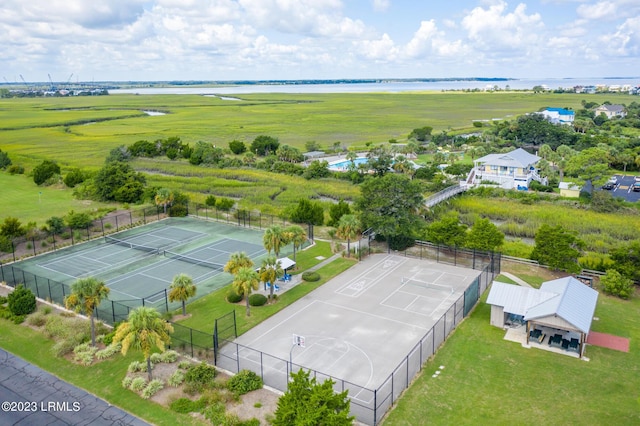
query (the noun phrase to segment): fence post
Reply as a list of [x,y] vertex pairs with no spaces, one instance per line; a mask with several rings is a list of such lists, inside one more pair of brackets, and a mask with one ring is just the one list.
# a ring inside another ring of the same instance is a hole
[[374,405],[373,410],[373,425],[375,426],[377,423],[377,418],[376,420],[377,414],[377,389],[375,389],[374,392],[374,396],[373,401]]
[[36,256],[36,250],[35,237],[32,237],[32,245],[34,256]]
[[56,246],[55,233],[52,234],[52,239],[53,243],[54,251],[57,250]]
[[191,350],[191,354],[192,358],[194,356],[193,347],[193,329],[189,328],[190,332],[190,338]]
[[118,215],[115,216],[116,226],[116,231],[119,231],[118,216]]
[[131,227],[133,227],[132,211],[130,209],[129,211],[129,216]]
[[114,301],[111,301],[112,313],[113,324],[115,325],[116,320],[115,317],[115,310]]
[[38,287],[37,276],[34,274],[35,285],[36,289],[36,295],[39,299],[40,297]]
[[169,312],[168,304],[168,300],[167,291],[165,287],[164,292],[165,302],[166,312]]

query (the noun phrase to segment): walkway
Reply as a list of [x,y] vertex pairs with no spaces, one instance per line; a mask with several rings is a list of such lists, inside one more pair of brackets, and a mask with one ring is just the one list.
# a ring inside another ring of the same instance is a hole
[[523,280],[516,276],[510,273],[503,271],[501,271],[501,275],[502,275],[510,279],[515,282],[519,285],[525,287],[533,288],[532,286]]
[[587,338],[587,343],[594,346],[602,347],[620,351],[625,352],[629,352],[629,347],[630,343],[629,339],[608,334],[590,331]]
[[93,395],[66,382],[0,348],[0,400],[2,407],[0,414],[0,425],[102,425],[106,426],[117,425],[143,426],[147,423]]

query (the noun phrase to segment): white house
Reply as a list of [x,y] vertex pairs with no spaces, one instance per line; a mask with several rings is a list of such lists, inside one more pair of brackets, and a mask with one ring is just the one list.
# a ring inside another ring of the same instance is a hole
[[479,184],[483,182],[494,182],[506,189],[519,189],[526,190],[532,180],[536,180],[546,184],[546,179],[540,177],[537,172],[536,165],[541,158],[519,148],[508,153],[490,154],[474,160],[474,166],[469,175],[467,181],[468,184]]
[[597,116],[601,114],[605,114],[608,119],[617,118],[624,118],[626,115],[625,107],[622,105],[612,105],[604,104],[594,109],[595,116]]
[[570,125],[574,122],[575,116],[575,111],[569,110],[562,108],[547,108],[540,112],[546,119],[555,124],[565,124]]
[[502,328],[509,322],[522,324],[526,324],[526,330],[529,340],[539,344],[546,344],[570,351],[577,352],[580,357],[584,354],[584,349],[597,303],[598,292],[579,281],[570,276],[545,282],[539,289],[529,288],[494,281],[487,299],[487,304],[491,305],[491,325]]

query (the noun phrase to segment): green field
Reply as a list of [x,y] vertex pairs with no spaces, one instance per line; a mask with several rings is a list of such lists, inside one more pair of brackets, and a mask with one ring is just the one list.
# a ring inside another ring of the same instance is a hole
[[9,216],[18,217],[23,224],[34,220],[40,227],[51,216],[63,216],[71,210],[78,212],[84,211],[93,212],[99,209],[108,208],[109,204],[86,200],[78,200],[73,198],[71,189],[61,186],[38,187],[31,178],[25,175],[10,175],[6,173],[0,173],[0,191],[3,207],[0,211],[0,221]]
[[[489,325],[490,307],[484,303],[486,295],[477,308],[457,329],[432,360],[427,363],[421,374],[403,396],[384,422],[385,426],[426,424],[435,425],[471,425],[484,424],[507,425],[602,425],[606,424],[631,425],[640,423],[640,313],[640,299],[625,301],[601,295],[595,312],[600,321],[593,321],[592,330],[631,338],[630,353],[589,346],[586,352],[589,362],[541,350],[523,348],[520,344],[503,340],[504,331]],[[440,365],[445,367],[437,378],[431,378]]]
[[[630,103],[634,98],[628,95],[536,94],[525,92],[475,93],[408,92],[402,93],[293,94],[259,94],[241,95],[241,101],[226,101],[219,98],[193,95],[113,95],[107,96],[0,100],[0,147],[28,166],[43,158],[55,159],[64,166],[99,167],[111,148],[145,139],[150,141],[177,135],[185,142],[207,141],[225,147],[233,139],[250,142],[258,135],[265,134],[279,138],[280,142],[302,148],[307,141],[316,141],[325,147],[339,141],[346,145],[385,142],[392,138],[404,140],[410,131],[417,127],[432,126],[435,134],[444,130],[466,128],[473,132],[472,120],[512,119],[517,115],[538,110],[546,106],[581,107],[581,101],[586,99],[601,103],[607,100],[618,103]],[[146,116],[141,110],[153,110],[167,112],[165,116]]]

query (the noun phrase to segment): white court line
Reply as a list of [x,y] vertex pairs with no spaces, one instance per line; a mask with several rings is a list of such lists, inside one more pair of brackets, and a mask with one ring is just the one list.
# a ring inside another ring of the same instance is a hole
[[75,279],[79,278],[73,275],[70,275],[66,273],[58,271],[58,270],[50,268],[46,266],[40,265],[36,265],[44,269],[51,271],[55,273],[61,274],[74,279]]
[[[301,308],[284,319],[271,328],[267,330],[259,336],[253,340],[247,343],[245,346],[251,346],[255,344],[259,340],[265,336],[269,334],[274,330],[278,328],[283,324],[287,323],[292,318],[299,314],[301,311],[305,310],[309,307],[318,301],[313,301]],[[289,305],[292,306],[294,305]]]
[[319,301],[319,302],[327,305],[332,306],[338,307],[343,309],[373,317],[378,318],[411,327],[414,327],[425,330],[429,330],[431,327],[428,328],[413,324],[405,323],[405,322],[390,318],[383,316],[370,313],[347,307],[340,305],[327,302],[323,301]]
[[[400,292],[405,285],[408,285],[405,283],[403,283],[398,287],[388,296],[378,303],[381,305],[389,307],[394,308],[393,306],[384,304],[386,301],[393,296],[398,292]],[[418,275],[418,273],[414,273],[410,279],[410,280],[417,275]],[[443,274],[441,271],[440,274],[436,279],[441,277]],[[398,308],[395,308],[401,310],[406,311],[406,308],[402,309]]]
[[153,280],[167,283],[171,284],[172,282],[173,281],[168,281],[160,278],[145,274],[146,273],[139,273],[141,274],[137,274],[145,277],[153,279]]
[[[80,255],[76,257],[81,258],[89,260],[93,262],[96,262],[106,266],[110,266],[113,264],[109,263],[103,262],[97,258],[94,259],[94,258],[87,257],[82,254],[80,254]],[[100,259],[102,259],[101,257]]]
[[[377,275],[376,279],[371,280],[369,285],[366,277],[369,273],[379,269],[379,265],[387,261],[392,256],[388,256],[364,271],[355,277],[340,288],[335,290],[334,293],[349,297],[359,297],[360,295],[376,285],[393,272],[406,263],[405,259],[398,261],[396,265],[388,269],[380,275]],[[358,282],[365,282],[364,286],[360,289],[357,289],[353,295],[347,294],[343,291],[350,289],[348,288]]]

